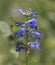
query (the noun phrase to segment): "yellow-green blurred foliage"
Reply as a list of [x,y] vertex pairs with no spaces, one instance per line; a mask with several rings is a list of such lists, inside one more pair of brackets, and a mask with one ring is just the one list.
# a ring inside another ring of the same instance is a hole
[[[43,39],[39,42],[41,43],[40,50],[41,51],[31,50],[28,61],[28,65],[55,65],[55,0],[0,0],[0,21],[4,21],[8,23],[8,24],[12,24],[12,21],[10,21],[10,17],[13,17],[16,21],[23,22],[25,21],[25,18],[21,15],[18,14],[17,9],[20,8],[27,9],[25,8],[29,9],[27,8],[32,8],[32,10],[38,12],[38,17],[37,17],[39,28],[39,30],[38,31],[44,34],[43,37]],[[3,37],[2,36],[0,33],[0,65],[25,65],[24,60],[25,60],[25,56],[21,55],[23,54],[23,52],[19,53],[21,54],[20,60],[18,60],[19,56],[19,55],[16,51],[15,53],[15,49],[14,42],[10,43],[12,42],[8,41],[8,37],[5,38]],[[15,27],[12,29],[16,30]]]

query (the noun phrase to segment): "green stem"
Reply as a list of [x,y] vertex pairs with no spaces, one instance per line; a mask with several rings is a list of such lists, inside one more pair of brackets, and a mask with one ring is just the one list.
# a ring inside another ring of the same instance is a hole
[[27,52],[28,50],[27,46],[28,40],[28,32],[26,35],[26,51],[25,49],[26,57],[26,65],[28,65],[28,56]]
[[27,47],[25,51],[26,59],[25,58],[26,65],[28,65],[28,58],[27,51]]
[[[28,40],[29,36],[28,38],[29,33],[27,31],[26,36],[26,48],[25,52],[26,54],[25,53],[26,57],[26,65],[28,65],[28,53],[27,55],[28,50],[27,43],[28,45]],[[28,30],[28,24],[26,24],[26,30]],[[26,17],[27,19],[28,22],[28,17]]]

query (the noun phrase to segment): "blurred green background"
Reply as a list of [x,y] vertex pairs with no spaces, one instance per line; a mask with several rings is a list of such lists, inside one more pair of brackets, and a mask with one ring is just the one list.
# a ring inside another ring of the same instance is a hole
[[[31,50],[28,60],[28,65],[55,65],[55,0],[0,0],[0,22],[3,21],[7,22],[9,24],[13,23],[10,21],[10,17],[12,17],[17,21],[23,22],[25,20],[22,16],[18,14],[17,9],[20,8],[27,9],[32,8],[32,10],[38,12],[38,16],[37,21],[38,19],[39,30],[38,31],[44,34],[43,39],[39,42],[41,43],[40,50],[41,51],[37,51],[33,49],[34,50]],[[15,52],[15,48],[13,43],[15,42],[11,41],[13,42],[9,41],[8,42],[8,37],[2,37],[1,33],[0,36],[0,65],[25,65],[25,62],[22,60],[25,59],[25,56],[23,56],[23,52],[20,53],[20,57],[19,58],[19,53]]]

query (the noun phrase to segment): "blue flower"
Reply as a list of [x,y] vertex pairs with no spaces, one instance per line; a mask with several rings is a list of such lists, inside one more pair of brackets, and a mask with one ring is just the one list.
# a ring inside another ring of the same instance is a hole
[[21,25],[17,23],[16,26],[20,26]]
[[35,24],[36,25],[30,25],[30,29],[34,30],[38,28],[39,27]]
[[33,12],[33,16],[34,14],[37,15],[39,14],[37,12]]
[[24,15],[25,13],[26,15],[25,11],[21,10],[23,9],[18,9],[18,11],[19,13]]
[[15,33],[15,36],[16,38],[20,36],[24,36],[26,32],[28,32],[25,28],[21,28],[21,30],[19,32]]
[[36,19],[37,18],[37,14],[39,13],[36,12],[31,12],[29,16],[34,16],[32,17]]
[[20,24],[17,23],[16,26],[26,27],[25,26],[25,24],[24,23]]
[[25,48],[21,46],[17,46],[16,48],[16,52],[19,52]]
[[32,25],[36,24],[37,20],[33,18],[34,19],[32,19],[27,22],[31,25]]
[[32,37],[36,37],[35,36],[39,38],[37,39],[41,39],[43,35],[44,34],[42,34],[38,32],[33,32],[29,35]]
[[38,50],[41,48],[39,48],[40,44],[38,41],[34,41],[36,42],[30,42],[30,48],[34,48]]
[[28,22],[30,26],[31,27],[29,28],[33,30],[38,28],[37,23],[36,25],[37,21],[34,17],[33,19],[29,20]]
[[27,30],[25,28],[21,28],[20,32],[21,36],[25,35],[25,34]]
[[25,32],[25,33],[29,31],[24,28],[20,28],[22,29],[19,31],[24,32]]
[[33,17],[34,18],[36,19],[37,17],[38,16],[34,14]]
[[20,36],[20,32],[16,32],[15,34],[15,38],[19,37]]
[[[26,35],[27,36],[26,34],[27,34],[27,32],[29,32],[28,35],[29,37],[33,37],[34,38],[34,37],[37,37],[37,40],[33,42],[30,42],[29,38],[25,40],[29,42],[26,45],[22,43],[21,44],[18,44],[16,45],[17,47],[16,47],[16,50],[17,52],[20,52],[21,50],[29,49],[30,48],[30,49],[33,48],[38,50],[40,50],[39,46],[40,46],[39,40],[42,39],[43,34],[39,33],[39,32],[35,32],[35,29],[38,29],[37,20],[36,18],[37,18],[37,14],[38,14],[37,12],[32,12],[31,9],[28,10],[27,9],[25,11],[21,9],[18,9],[18,12],[23,15],[27,17],[34,17],[31,19],[23,23],[17,23],[15,24],[16,26],[20,26],[21,27],[20,31],[19,31],[15,33],[15,36],[17,38],[19,37],[22,36],[22,37]],[[29,31],[29,30],[31,30]],[[30,31],[32,31],[30,32]],[[26,29],[25,28],[26,28]],[[38,41],[37,41],[38,40]]]

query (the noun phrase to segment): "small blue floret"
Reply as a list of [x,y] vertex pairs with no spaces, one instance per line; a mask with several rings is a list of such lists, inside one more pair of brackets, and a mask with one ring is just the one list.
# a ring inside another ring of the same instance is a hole
[[39,50],[40,48],[39,49],[40,43],[37,41],[33,42],[30,42],[31,45],[30,46],[31,48],[35,48],[35,49]]

